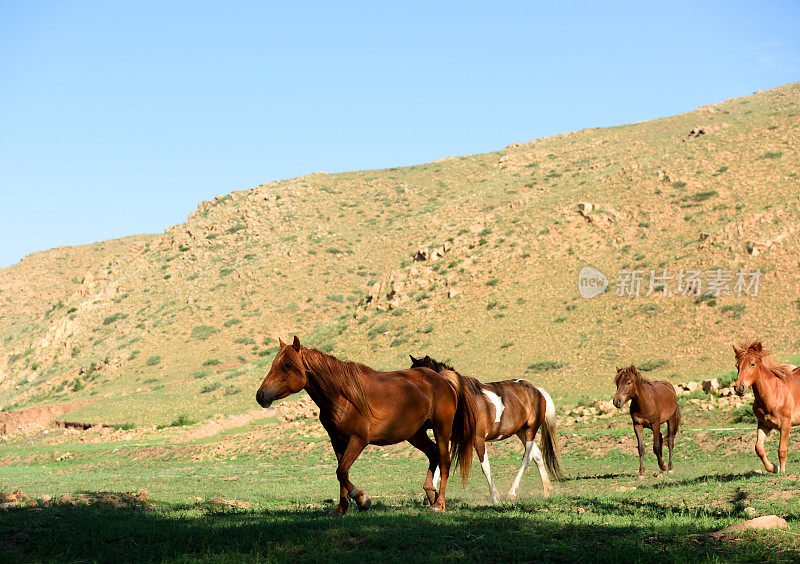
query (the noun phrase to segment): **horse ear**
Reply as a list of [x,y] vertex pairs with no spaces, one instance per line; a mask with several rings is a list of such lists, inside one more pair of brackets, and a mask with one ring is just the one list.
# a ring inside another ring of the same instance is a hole
[[751,349],[757,353],[761,353],[763,349],[761,341],[757,341],[752,345]]
[[742,351],[734,344],[732,347],[737,358],[741,355]]
[[409,353],[410,360],[411,358],[412,363],[416,363],[417,361],[417,359],[411,355]]
[[431,357],[428,355],[427,354],[424,358],[424,360],[429,362],[431,361]]
[[279,344],[281,349],[286,347],[287,346],[285,342],[284,343],[280,337],[279,338]]
[[300,350],[300,343],[299,339],[295,334],[292,345],[295,350],[299,352]]
[[622,371],[623,369],[619,367],[616,367],[616,372],[618,373]]

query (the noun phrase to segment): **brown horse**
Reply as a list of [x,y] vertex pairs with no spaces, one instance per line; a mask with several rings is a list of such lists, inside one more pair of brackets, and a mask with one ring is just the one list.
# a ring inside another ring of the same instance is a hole
[[[741,397],[749,386],[753,387],[755,397],[752,409],[758,421],[756,451],[768,472],[784,472],[787,457],[788,439],[792,426],[800,425],[800,369],[777,361],[763,347],[759,339],[741,343],[740,348],[734,347],[738,377],[734,385],[735,390]],[[768,459],[763,442],[773,429],[780,429],[779,453],[779,469]]]
[[[522,442],[525,450],[521,467],[509,492],[509,496],[514,499],[523,474],[532,460],[536,462],[542,481],[545,496],[549,495],[552,488],[549,475],[560,482],[564,480],[560,464],[556,435],[556,416],[554,403],[548,393],[524,380],[503,381],[484,383],[476,379],[460,375],[453,368],[426,355],[422,360],[411,356],[412,368],[419,367],[430,368],[443,375],[451,373],[457,376],[465,388],[474,398],[476,408],[476,427],[474,446],[490,489],[490,503],[497,503],[497,491],[493,483],[485,442],[504,440],[515,434]],[[542,453],[533,440],[540,426],[542,430]]]
[[[676,393],[672,385],[665,381],[650,381],[642,376],[634,365],[624,368],[618,368],[615,382],[617,389],[613,403],[615,407],[620,408],[631,399],[630,412],[636,437],[639,456],[639,479],[643,479],[645,474],[644,465],[645,446],[643,440],[643,428],[647,427],[653,431],[653,448],[661,470],[673,473],[673,463],[672,458],[675,438],[681,419]],[[663,441],[661,425],[667,422],[667,435],[666,439],[669,451],[669,464],[665,465],[662,454]]]
[[[257,401],[263,407],[269,407],[275,401],[305,389],[320,409],[320,421],[328,433],[338,462],[336,474],[340,485],[340,500],[333,513],[345,514],[348,508],[348,496],[362,510],[369,509],[371,501],[364,491],[355,487],[349,480],[349,469],[368,444],[387,445],[407,441],[428,456],[429,466],[423,487],[433,510],[445,510],[445,492],[452,455],[461,466],[462,480],[466,481],[471,464],[471,450],[475,429],[475,403],[454,378],[444,377],[429,369],[420,369],[380,372],[358,363],[341,361],[317,350],[303,347],[296,335],[291,346],[280,341],[280,348],[267,375],[256,394]],[[441,487],[437,496],[432,475],[441,467]],[[432,429],[436,443],[427,436],[427,429]]]

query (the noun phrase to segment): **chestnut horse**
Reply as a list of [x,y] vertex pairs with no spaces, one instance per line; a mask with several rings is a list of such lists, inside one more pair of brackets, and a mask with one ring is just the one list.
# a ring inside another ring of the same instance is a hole
[[[733,346],[738,374],[734,389],[741,397],[747,388],[752,385],[755,398],[752,408],[758,422],[755,450],[768,472],[785,472],[789,436],[792,426],[800,425],[800,369],[777,361],[763,347],[759,339],[741,343],[740,348]],[[773,429],[780,429],[779,452],[779,468],[768,459],[763,442]]]
[[[639,479],[643,479],[645,474],[644,465],[645,446],[643,440],[643,428],[647,427],[653,431],[653,448],[661,470],[673,473],[673,462],[672,458],[675,438],[681,420],[681,416],[674,387],[667,381],[650,381],[642,376],[634,365],[624,368],[618,368],[615,380],[617,391],[613,401],[615,407],[620,408],[631,399],[630,412],[636,437],[639,457]],[[669,464],[665,465],[662,454],[663,440],[660,426],[666,422],[667,426],[667,435],[666,440],[669,451]]]
[[[336,473],[340,486],[340,499],[333,513],[346,514],[349,496],[361,510],[369,509],[371,501],[364,491],[355,487],[349,480],[349,469],[368,444],[387,445],[407,441],[427,455],[429,466],[423,488],[433,510],[445,510],[445,492],[452,456],[461,467],[462,480],[466,482],[471,464],[471,447],[475,430],[475,403],[454,378],[448,379],[429,369],[420,369],[380,372],[358,363],[342,361],[315,349],[304,348],[296,336],[291,346],[279,340],[280,348],[267,375],[256,394],[256,399],[262,407],[268,407],[275,401],[305,389],[320,410],[320,421],[328,433],[338,462]],[[432,476],[441,467],[441,487],[437,495]],[[432,429],[436,443],[427,436],[427,429]]]
[[[521,467],[508,494],[513,500],[522,477],[532,459],[537,463],[546,497],[552,489],[550,478],[560,481],[564,480],[560,464],[556,435],[556,415],[554,403],[548,393],[523,380],[502,381],[487,383],[458,374],[453,368],[426,355],[422,360],[411,357],[413,367],[428,367],[441,374],[453,373],[459,378],[468,392],[475,398],[476,412],[476,427],[474,446],[490,489],[490,503],[497,503],[497,491],[493,482],[485,442],[503,440],[515,435],[522,441],[525,450]],[[540,426],[542,430],[542,453],[534,440]]]

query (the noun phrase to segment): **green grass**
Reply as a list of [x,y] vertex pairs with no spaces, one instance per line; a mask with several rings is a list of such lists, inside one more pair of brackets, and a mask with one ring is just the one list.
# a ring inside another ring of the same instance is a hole
[[118,312],[109,316],[108,316],[103,319],[103,325],[110,325],[114,323],[119,320],[125,319],[129,315],[122,313]]
[[559,369],[563,367],[565,364],[559,361],[543,360],[545,361],[537,361],[529,364],[527,368],[529,371],[540,372]]
[[210,337],[220,331],[216,328],[208,325],[200,325],[192,328],[191,332],[191,336],[196,339],[201,340],[206,340]]
[[638,370],[645,372],[653,371],[657,369],[667,365],[668,361],[665,359],[652,359],[639,363],[637,366]]
[[[466,490],[454,479],[448,486],[448,512],[435,513],[421,503],[425,461],[406,447],[368,448],[352,468],[351,479],[373,497],[373,507],[365,513],[352,508],[345,518],[328,515],[339,489],[334,476],[335,458],[324,437],[318,437],[316,421],[285,428],[257,448],[247,437],[250,427],[185,446],[157,440],[52,446],[0,445],[0,490],[11,491],[19,487],[33,497],[71,495],[76,505],[49,502],[34,509],[22,507],[5,510],[0,525],[6,560],[47,561],[117,561],[121,558],[139,561],[362,561],[366,558],[394,561],[501,560],[539,561],[650,562],[788,561],[800,557],[800,511],[795,502],[799,488],[791,477],[757,474],[760,463],[753,453],[709,449],[688,430],[678,436],[675,474],[653,477],[655,461],[651,451],[646,457],[647,479],[636,480],[637,456],[618,448],[596,453],[595,448],[625,440],[633,444],[632,432],[620,427],[570,432],[563,462],[569,476],[551,498],[540,497],[541,484],[533,468],[523,478],[519,502],[507,502],[503,497],[518,467],[521,448],[514,440],[495,444],[491,450],[492,471],[503,501],[499,506],[488,506],[485,482],[476,463]],[[764,531],[742,534],[743,541],[718,540],[706,535],[747,518],[747,506],[760,515],[773,513],[785,516],[791,525],[788,531]],[[145,489],[152,505],[131,502],[117,508],[105,502],[103,492],[134,492]],[[740,434],[751,441],[751,429],[735,433],[710,432],[704,440],[728,444]],[[228,509],[211,501],[216,498],[245,502],[250,508]],[[793,450],[788,458],[790,470],[800,466],[800,452]],[[10,461],[13,456],[36,458],[36,465]],[[276,425],[271,419],[257,429],[260,434]],[[55,458],[68,449],[73,455],[59,463]],[[229,445],[217,455],[215,445]]]

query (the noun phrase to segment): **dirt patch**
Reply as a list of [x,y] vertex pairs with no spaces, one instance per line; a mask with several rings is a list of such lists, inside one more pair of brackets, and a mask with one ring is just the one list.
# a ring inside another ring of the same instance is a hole
[[48,425],[56,418],[97,400],[93,399],[83,401],[62,403],[42,406],[36,406],[14,411],[4,413],[0,413],[0,434],[5,435],[9,435],[18,432],[24,432],[30,427],[40,425]]
[[180,435],[174,439],[178,442],[186,442],[196,440],[213,436],[224,430],[242,427],[255,420],[263,419],[274,415],[275,410],[271,409],[256,409],[242,415],[225,417],[220,415],[208,422],[198,427]]
[[72,494],[65,494],[54,499],[48,495],[44,495],[37,499],[32,498],[19,489],[13,492],[0,492],[0,509],[8,509],[16,507],[38,507],[54,505],[64,505],[73,506],[99,504],[114,507],[141,507],[148,508],[152,505],[147,490],[140,490],[136,492],[125,492],[121,493],[111,492],[80,492]]

